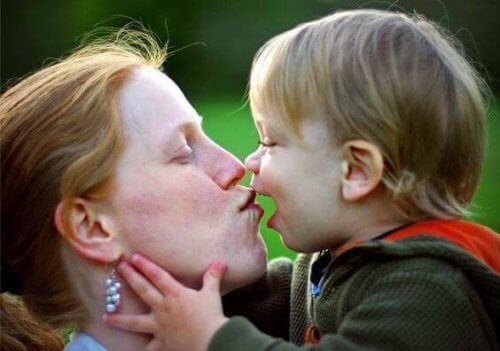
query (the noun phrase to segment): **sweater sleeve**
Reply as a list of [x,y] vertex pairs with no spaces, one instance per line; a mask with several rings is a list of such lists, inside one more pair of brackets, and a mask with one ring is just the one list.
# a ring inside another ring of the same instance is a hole
[[284,258],[278,258],[269,262],[265,275],[255,283],[226,295],[223,299],[224,311],[225,315],[230,316],[243,316],[250,320],[258,329],[267,334],[277,337],[288,339],[289,331],[290,295],[291,278],[293,269],[293,265],[291,260]]
[[397,272],[376,279],[365,292],[361,301],[344,316],[335,334],[324,334],[319,344],[298,346],[263,334],[253,327],[248,321],[238,318],[232,318],[214,335],[209,348],[210,351],[225,350],[253,351],[260,350],[284,351],[293,350],[333,350],[338,351],[365,350],[492,350],[499,345],[488,344],[488,338],[481,327],[478,312],[471,303],[469,293],[446,273],[454,275],[456,272],[448,270],[443,273],[435,273],[417,270]]

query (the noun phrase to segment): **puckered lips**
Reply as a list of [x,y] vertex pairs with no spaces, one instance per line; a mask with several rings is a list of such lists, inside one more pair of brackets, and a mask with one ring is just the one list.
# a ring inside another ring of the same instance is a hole
[[250,190],[252,191],[249,191],[248,196],[245,202],[241,207],[240,205],[240,211],[243,211],[251,207],[251,205],[255,204],[256,193],[254,190]]
[[256,194],[255,190],[251,190],[248,194],[248,196],[245,202],[240,207],[240,212],[247,211],[251,211],[255,213],[257,213],[257,220],[259,223],[264,214],[264,210],[263,209],[259,203],[255,202]]
[[266,224],[267,224],[267,227],[275,230],[279,232],[278,228],[277,227],[277,223],[279,219],[279,215],[277,209],[276,211],[268,220]]

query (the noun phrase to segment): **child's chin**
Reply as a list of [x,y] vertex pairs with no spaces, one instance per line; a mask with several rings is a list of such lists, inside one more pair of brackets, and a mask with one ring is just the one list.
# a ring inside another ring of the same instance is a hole
[[292,240],[290,236],[288,236],[285,234],[280,233],[282,242],[286,247],[294,251],[303,252],[301,245],[298,245],[298,243],[296,241]]
[[293,240],[293,236],[288,236],[283,234],[279,234],[281,235],[282,243],[288,248],[293,251],[303,253],[313,253],[319,251],[316,247],[312,247],[309,243],[303,243],[299,241],[295,240]]

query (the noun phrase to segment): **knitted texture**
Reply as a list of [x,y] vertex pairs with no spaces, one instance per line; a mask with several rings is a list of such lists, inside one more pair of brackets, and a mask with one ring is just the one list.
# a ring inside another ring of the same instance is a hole
[[[448,241],[428,235],[420,235],[396,241],[382,240],[362,243],[334,257],[327,267],[321,294],[315,298],[311,297],[309,277],[310,267],[319,254],[299,255],[292,270],[285,264],[271,266],[265,279],[245,291],[245,299],[238,299],[239,292],[233,293],[231,315],[237,314],[247,317],[260,331],[246,320],[238,317],[232,318],[216,333],[210,345],[211,350],[323,350],[499,350],[500,290],[500,276],[489,267],[475,258],[458,246]],[[318,345],[303,345],[305,332],[309,325],[316,325],[322,339]],[[268,325],[289,319],[289,335],[282,335],[285,329]],[[259,304],[259,288],[266,291],[264,302]],[[288,292],[290,296],[291,309],[283,307]],[[288,341],[272,338],[261,331]],[[269,277],[277,278],[269,285]],[[273,300],[274,295],[282,297]]]
[[255,325],[263,332],[269,335],[287,339],[289,334],[289,322],[290,292],[291,280],[293,265],[291,260],[283,258],[279,258],[269,262],[267,272],[261,279],[254,284],[224,296],[223,301],[225,315],[229,316],[238,315],[243,315],[253,321]]

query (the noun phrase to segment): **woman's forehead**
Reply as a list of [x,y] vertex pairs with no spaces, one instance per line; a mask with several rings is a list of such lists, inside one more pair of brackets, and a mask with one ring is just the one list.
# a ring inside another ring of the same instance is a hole
[[177,85],[169,78],[158,70],[144,67],[136,70],[128,83],[124,86],[119,99],[119,114],[123,120],[128,133],[148,134],[152,137],[157,134],[169,133],[169,131],[178,129],[180,125],[188,123],[199,123],[200,118]]

